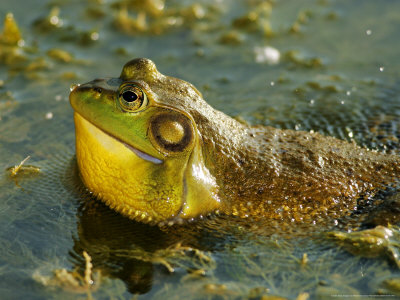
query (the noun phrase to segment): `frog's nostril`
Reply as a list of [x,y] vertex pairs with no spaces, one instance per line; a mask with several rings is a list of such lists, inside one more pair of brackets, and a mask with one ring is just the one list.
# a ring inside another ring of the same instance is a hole
[[103,93],[102,92],[102,88],[98,87],[94,87],[93,90],[99,94]]
[[70,89],[71,93],[73,91],[81,85],[79,84],[71,84]]

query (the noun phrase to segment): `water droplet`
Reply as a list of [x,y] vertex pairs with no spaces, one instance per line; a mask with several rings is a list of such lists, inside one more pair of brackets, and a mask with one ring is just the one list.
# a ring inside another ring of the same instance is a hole
[[80,84],[71,84],[70,89],[71,92],[76,88],[80,86]]
[[348,90],[346,93],[347,96],[350,96],[351,94],[350,90],[349,92]]
[[372,32],[369,28],[367,31],[366,29],[366,33],[368,36],[372,34]]
[[384,70],[384,67],[380,67],[379,70],[381,72],[385,71]]
[[272,80],[270,83],[271,86],[274,86],[275,84],[274,80],[273,82]]

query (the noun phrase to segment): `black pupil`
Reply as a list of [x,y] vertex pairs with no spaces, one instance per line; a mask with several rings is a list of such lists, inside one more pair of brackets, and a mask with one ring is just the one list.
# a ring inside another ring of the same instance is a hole
[[131,91],[124,91],[122,95],[123,99],[127,102],[133,102],[137,100],[138,98],[137,94]]

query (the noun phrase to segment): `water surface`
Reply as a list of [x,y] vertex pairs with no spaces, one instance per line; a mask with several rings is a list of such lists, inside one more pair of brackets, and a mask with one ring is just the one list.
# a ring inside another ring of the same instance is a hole
[[[306,292],[311,299],[329,299],[343,295],[400,295],[399,288],[388,288],[388,280],[400,278],[396,264],[385,255],[369,259],[351,254],[323,235],[328,230],[355,230],[372,227],[361,222],[377,212],[355,213],[346,219],[328,224],[325,228],[278,226],[224,217],[168,228],[151,227],[133,222],[119,216],[89,196],[79,180],[74,159],[74,127],[68,97],[70,84],[107,76],[118,76],[124,63],[135,57],[149,57],[162,73],[181,78],[195,84],[210,104],[228,114],[253,124],[263,124],[299,130],[312,130],[354,141],[368,148],[394,153],[399,153],[400,98],[399,94],[400,2],[392,0],[367,0],[185,1],[166,1],[164,10],[156,7],[164,1],[148,1],[147,28],[125,26],[122,19],[125,7],[131,19],[143,15],[142,8],[130,4],[136,1],[76,1],[72,0],[42,1],[4,1],[0,2],[0,19],[11,11],[20,28],[24,42],[9,52],[0,44],[0,169],[5,171],[0,176],[0,293],[2,299],[72,299],[89,297],[85,291],[52,285],[39,280],[51,277],[55,269],[78,270],[82,275],[85,265],[83,250],[91,256],[94,270],[99,270],[102,275],[91,294],[94,299],[128,299],[136,294],[142,299],[259,299],[263,296],[274,295],[293,299]],[[40,173],[12,179],[6,169],[21,162],[27,156],[31,157],[26,163],[40,168]],[[275,49],[281,56],[277,62],[256,55],[267,47]],[[398,203],[395,189],[378,197]],[[397,224],[392,207],[379,209]],[[257,13],[256,21],[245,21],[250,12]],[[377,225],[381,219],[378,214],[373,224]]]

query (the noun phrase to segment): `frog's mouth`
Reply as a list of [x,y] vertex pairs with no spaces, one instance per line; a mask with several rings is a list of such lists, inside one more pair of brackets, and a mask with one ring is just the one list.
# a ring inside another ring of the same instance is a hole
[[138,149],[126,143],[108,132],[102,129],[90,122],[86,119],[80,114],[75,112],[82,120],[82,122],[84,122],[86,127],[89,128],[91,127],[99,131],[112,138],[118,142],[122,144],[140,158],[146,161],[148,161],[155,164],[159,164],[163,163],[163,161],[157,158]]
[[144,160],[151,162],[155,164],[161,164],[163,161],[144,152],[124,142],[120,140],[114,136],[98,128],[98,129],[102,131],[106,134],[112,138],[113,138],[124,145],[126,147],[138,156]]

